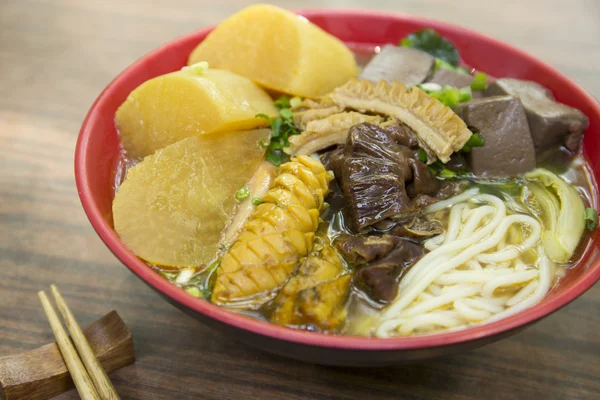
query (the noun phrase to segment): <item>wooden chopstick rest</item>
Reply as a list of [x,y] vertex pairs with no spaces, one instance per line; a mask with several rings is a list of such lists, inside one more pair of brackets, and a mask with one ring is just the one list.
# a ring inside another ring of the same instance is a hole
[[[53,342],[44,346],[18,354],[0,358],[0,398],[4,395],[5,400],[43,400],[52,398],[73,388],[74,384],[72,380],[56,343]],[[82,331],[104,370],[109,374],[123,367],[131,364],[135,361],[135,357],[132,336],[116,311],[112,311]]]
[[73,342],[84,366],[99,396],[103,400],[121,400],[106,373],[100,364],[87,341],[76,320],[70,309],[64,300],[59,290],[55,285],[51,285],[51,291],[57,306],[62,315]]

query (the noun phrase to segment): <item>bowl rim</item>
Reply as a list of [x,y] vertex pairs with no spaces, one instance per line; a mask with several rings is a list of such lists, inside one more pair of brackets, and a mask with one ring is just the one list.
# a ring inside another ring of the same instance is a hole
[[[454,345],[498,335],[523,327],[553,313],[583,294],[600,279],[600,258],[592,262],[590,266],[571,287],[543,303],[538,304],[515,315],[496,321],[463,329],[425,335],[394,338],[378,338],[354,336],[331,335],[294,329],[280,326],[229,311],[206,301],[195,298],[167,281],[145,264],[122,243],[116,233],[104,219],[91,193],[86,162],[89,140],[98,115],[97,109],[109,98],[121,83],[127,81],[140,65],[171,47],[197,36],[201,37],[214,28],[208,27],[184,35],[153,50],[135,61],[108,84],[91,106],[82,124],[76,144],[74,165],[76,184],[81,203],[90,222],[100,238],[120,261],[147,284],[180,305],[227,325],[262,336],[303,345],[326,348],[368,351],[396,351],[422,349]],[[548,64],[509,44],[472,30],[445,22],[404,13],[369,10],[354,8],[322,9],[311,8],[293,11],[306,17],[324,17],[332,15],[350,17],[360,16],[379,17],[402,22],[415,21],[431,27],[455,32],[490,42],[497,46],[506,48],[519,56],[543,67],[573,84],[585,100],[591,104],[594,112],[600,116],[600,103],[580,86]]]

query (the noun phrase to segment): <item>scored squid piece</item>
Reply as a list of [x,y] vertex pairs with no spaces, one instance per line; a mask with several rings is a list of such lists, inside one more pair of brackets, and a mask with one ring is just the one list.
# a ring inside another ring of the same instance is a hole
[[280,167],[279,172],[270,189],[262,199],[263,203],[257,206],[233,245],[221,259],[212,295],[212,301],[217,304],[234,306],[240,304],[250,308],[257,308],[268,299],[272,291],[284,284],[297,267],[298,262],[310,252],[319,220],[319,215],[324,207],[324,198],[328,192],[328,184],[332,178],[319,161],[307,156],[298,156]]
[[297,272],[286,284],[274,301],[275,309],[271,317],[271,322],[281,325],[304,326],[310,325],[316,328],[326,331],[336,329],[343,322],[345,315],[343,304],[349,292],[351,275],[343,275],[343,263],[341,257],[331,245],[324,245],[322,250],[311,255],[302,263]]

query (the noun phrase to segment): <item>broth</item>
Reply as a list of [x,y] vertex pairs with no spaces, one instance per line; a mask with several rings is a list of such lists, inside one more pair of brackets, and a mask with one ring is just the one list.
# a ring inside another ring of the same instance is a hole
[[[372,334],[372,329],[368,327],[371,321],[385,305],[374,301],[359,287],[353,284],[348,299],[348,317],[346,323],[334,333],[340,334],[359,335]],[[556,164],[544,163],[543,166],[558,173],[577,189],[584,199],[587,207],[595,206],[597,197],[596,190],[593,183],[591,169],[584,157],[578,156],[569,163],[564,162]],[[466,180],[468,184],[466,188],[479,187],[483,190],[504,199],[512,211],[525,212],[532,215],[522,204],[519,198],[522,187],[522,182],[501,180],[489,181],[471,178]],[[176,269],[147,264],[175,285],[188,289],[196,287],[203,295],[206,300],[210,300],[211,281],[214,277],[215,270],[208,267],[199,269],[183,281],[176,281],[179,275]],[[322,240],[331,242],[342,233],[351,233],[342,209],[343,203],[332,201],[329,206],[322,215],[323,222],[320,226],[317,234]],[[552,279],[552,288],[556,285],[567,269],[576,267],[588,246],[590,239],[590,234],[586,233],[579,246],[576,254],[570,262],[556,266]],[[272,310],[272,302],[267,302],[257,310],[248,310],[231,308],[232,311],[265,321],[269,321],[269,317]],[[125,177],[127,170],[138,162],[128,159],[123,152],[115,172],[115,193]],[[440,218],[447,227],[448,211]],[[347,272],[353,272],[352,267],[345,262],[344,267]],[[511,288],[511,293],[501,293],[504,295],[513,294],[522,287]],[[560,160],[567,160],[565,153],[561,152]],[[276,295],[272,293],[271,299]]]

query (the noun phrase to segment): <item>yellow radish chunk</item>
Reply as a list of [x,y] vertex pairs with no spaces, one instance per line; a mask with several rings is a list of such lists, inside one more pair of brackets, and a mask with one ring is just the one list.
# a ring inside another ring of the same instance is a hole
[[268,140],[269,130],[258,130],[205,135],[187,138],[158,151],[130,169],[125,180],[120,187],[113,202],[113,217],[115,229],[130,250],[145,261],[159,266],[182,267],[205,266],[215,259],[221,234],[234,212],[236,203],[235,194],[237,190],[247,184],[263,160],[264,150],[258,143],[262,140]]
[[206,63],[199,63],[182,70],[157,77],[147,81],[131,92],[127,99],[118,109],[116,115],[116,124],[119,131],[122,145],[129,156],[135,158],[142,158],[182,139],[207,133],[252,129],[265,124],[265,119],[255,117],[260,113],[272,116],[278,115],[271,98],[260,88],[248,79],[228,71],[207,68]]
[[297,96],[314,98],[329,92],[358,74],[358,68],[352,53],[341,41],[298,15],[274,6],[261,4],[248,7],[225,20],[198,45],[189,57],[189,65],[206,60],[212,67],[225,69],[247,77],[269,89]]

